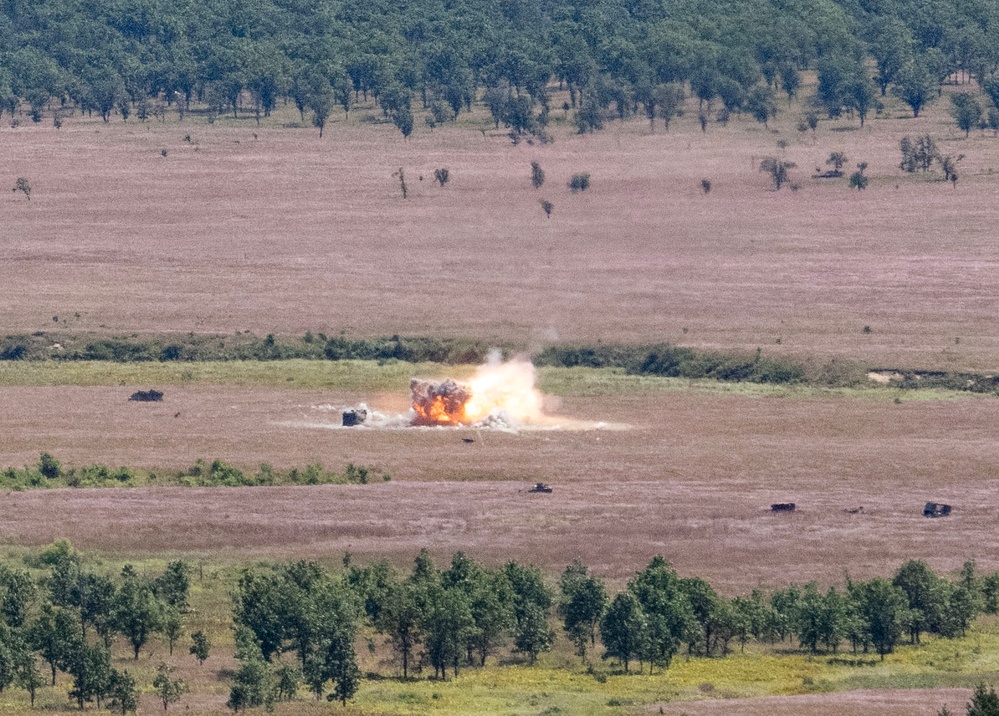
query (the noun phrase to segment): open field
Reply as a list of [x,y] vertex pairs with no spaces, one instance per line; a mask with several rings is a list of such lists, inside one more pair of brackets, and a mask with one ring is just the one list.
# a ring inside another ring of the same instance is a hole
[[[458,335],[540,346],[551,340],[672,340],[698,347],[756,348],[820,357],[849,356],[891,366],[992,371],[997,367],[999,293],[993,235],[999,162],[999,139],[978,132],[966,141],[946,113],[946,97],[916,120],[822,121],[814,137],[796,131],[799,109],[785,110],[769,131],[746,116],[699,132],[694,111],[654,135],[639,118],[587,137],[557,127],[555,144],[512,147],[502,133],[481,133],[467,126],[420,130],[406,143],[392,127],[353,120],[335,123],[321,142],[313,130],[238,123],[111,123],[71,117],[59,131],[47,125],[0,129],[4,183],[25,175],[35,188],[30,202],[8,190],[0,196],[4,225],[0,256],[0,324],[6,332],[71,330],[294,333]],[[943,152],[965,154],[957,187],[898,171],[898,138],[928,132],[938,138]],[[871,187],[863,193],[848,190],[845,181],[808,178],[834,149],[870,164]],[[799,167],[791,173],[801,190],[772,192],[758,160],[779,151]],[[592,189],[573,196],[565,186],[570,173],[591,172]],[[531,159],[540,161],[549,179],[540,191],[530,188]],[[392,172],[404,166],[411,198],[403,201]],[[448,166],[452,180],[443,190],[432,183],[432,170]],[[549,221],[537,202],[542,196],[556,205]],[[887,115],[902,116],[906,112],[889,100]],[[702,177],[712,180],[710,195],[699,189]],[[299,117],[287,109],[274,123]],[[482,115],[465,122],[488,126]]]
[[[730,592],[798,580],[839,581],[845,569],[861,578],[889,572],[908,558],[926,559],[935,569],[953,570],[972,557],[985,569],[999,569],[999,473],[993,455],[999,432],[999,400],[951,393],[912,394],[882,389],[822,392],[738,386],[715,392],[675,381],[646,379],[642,393],[615,392],[611,375],[603,392],[588,396],[552,370],[544,374],[566,394],[550,401],[550,412],[566,419],[627,428],[507,432],[439,429],[341,429],[333,407],[365,401],[382,411],[404,411],[406,391],[373,393],[195,383],[170,386],[163,403],[128,403],[131,387],[6,387],[2,392],[6,431],[0,465],[30,465],[46,449],[68,465],[100,463],[182,471],[199,458],[219,458],[251,470],[264,461],[283,469],[318,462],[338,471],[348,462],[380,468],[393,476],[390,483],[349,486],[196,489],[60,490],[6,494],[0,535],[14,543],[41,544],[65,535],[84,548],[128,554],[159,552],[316,557],[347,552],[408,562],[422,545],[444,559],[458,548],[494,564],[515,557],[557,572],[577,556],[601,574],[621,581],[661,552],[683,572],[701,574]],[[928,521],[919,514],[926,500],[954,503],[953,517]],[[801,512],[790,516],[769,514],[770,502],[797,501]],[[526,495],[523,488],[539,479],[556,485],[554,495]],[[842,512],[863,505],[863,515]]]
[[[69,118],[60,131],[46,125],[0,128],[0,333],[167,332],[455,336],[541,347],[553,341],[670,341],[706,349],[756,349],[822,363],[838,357],[884,367],[999,372],[999,264],[993,241],[999,191],[999,138],[956,131],[942,101],[918,119],[821,122],[816,135],[797,133],[798,109],[783,113],[770,131],[745,117],[699,132],[694,111],[654,135],[639,119],[581,138],[560,127],[554,145],[511,146],[504,135],[467,126],[418,130],[408,143],[392,128],[357,120],[333,123],[321,142],[313,129],[281,128],[293,110],[260,128],[249,122],[120,124]],[[0,364],[0,467],[32,464],[46,450],[68,465],[103,463],[179,472],[198,460],[219,458],[251,471],[262,461],[283,469],[320,462],[337,471],[348,462],[380,468],[393,477],[387,483],[306,487],[41,490],[0,495],[0,538],[12,551],[62,538],[109,560],[180,555],[231,565],[266,558],[377,559],[407,564],[422,545],[443,560],[459,549],[492,565],[517,559],[556,573],[577,557],[618,588],[655,554],[664,554],[682,574],[704,576],[726,595],[797,581],[883,576],[914,557],[945,573],[974,558],[982,571],[999,570],[999,400],[956,393],[766,387],[655,379],[605,371],[541,370],[549,413],[603,428],[526,431],[336,430],[337,407],[366,402],[380,411],[403,412],[408,378],[439,367],[312,362],[235,364]],[[669,714],[935,714],[943,704],[960,711],[972,680],[996,674],[994,623],[985,642],[960,645],[963,658],[861,675],[823,671],[801,655],[775,666],[759,657],[678,664],[663,678],[612,677],[607,687],[563,669],[490,669],[447,684],[367,682],[358,702],[365,713],[468,713],[480,706],[498,713],[636,713],[663,696],[684,698],[663,708]],[[930,132],[946,153],[965,153],[957,187],[898,171],[898,139]],[[869,164],[870,189],[853,193],[845,181],[808,178],[836,150]],[[185,698],[192,711],[223,712],[225,683],[184,667],[197,692]],[[773,192],[757,168],[762,157],[780,153],[795,164],[796,191]],[[927,500],[953,503],[952,517],[927,521],[919,513]],[[573,196],[564,182],[580,170],[592,173],[592,189]],[[165,388],[164,403],[129,403],[133,389]],[[529,180],[531,159],[541,161],[549,181],[537,192]],[[835,693],[806,693],[804,678],[817,673]],[[31,201],[8,190],[17,176],[31,178]],[[794,515],[771,515],[768,505],[779,500],[799,503]],[[447,166],[453,180],[443,189],[431,183],[433,169]],[[411,198],[402,200],[393,171],[405,167]],[[551,496],[524,493],[539,479],[555,485]],[[278,713],[327,713],[303,703]],[[542,197],[556,206],[549,221],[538,204]],[[141,714],[159,708],[147,693]]]

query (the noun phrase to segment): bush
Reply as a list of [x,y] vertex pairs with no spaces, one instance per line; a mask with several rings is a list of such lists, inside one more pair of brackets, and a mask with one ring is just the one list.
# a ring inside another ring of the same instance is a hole
[[16,192],[20,191],[25,194],[28,201],[30,201],[31,189],[29,181],[23,177],[19,177],[16,181],[15,185],[12,191],[16,193]]
[[545,178],[545,174],[539,163],[536,161],[532,161],[531,166],[532,174],[531,178],[532,184],[535,189],[539,189],[544,184]]
[[62,474],[61,465],[52,455],[43,451],[40,455],[40,460],[38,464],[38,470],[41,475],[50,480],[59,478]]
[[434,175],[435,179],[441,187],[448,183],[449,179],[449,170],[446,168],[439,168],[434,170]]
[[868,177],[864,173],[868,165],[866,162],[862,162],[857,165],[858,169],[850,176],[849,183],[850,189],[855,188],[859,191],[865,190],[867,188],[869,181]]
[[590,174],[586,173],[573,174],[568,184],[568,186],[573,193],[585,191],[590,187]]

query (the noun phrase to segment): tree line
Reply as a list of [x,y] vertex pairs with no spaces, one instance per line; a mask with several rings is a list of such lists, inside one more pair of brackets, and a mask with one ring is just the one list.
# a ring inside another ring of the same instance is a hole
[[[198,101],[211,117],[244,109],[266,117],[281,102],[291,102],[321,130],[336,107],[348,114],[358,97],[372,97],[406,137],[413,129],[413,102],[418,101],[432,123],[451,121],[479,101],[516,136],[525,133],[543,134],[551,111],[573,109],[579,131],[598,130],[606,119],[640,113],[666,124],[680,111],[686,90],[697,101],[704,128],[712,103],[723,121],[733,112],[746,112],[765,123],[777,110],[777,95],[796,96],[805,68],[818,71],[817,104],[834,116],[846,110],[864,120],[890,88],[918,114],[948,77],[975,79],[985,87],[999,66],[999,1],[918,0],[904,3],[855,3],[844,0],[752,0],[742,3],[701,3],[694,0],[557,0],[535,4],[524,0],[392,3],[387,0],[221,0],[203,4],[192,0],[5,0],[0,3],[0,110],[12,111],[24,102],[37,121],[53,101],[88,113],[146,120],[173,107],[182,114]],[[551,107],[550,88],[556,81],[570,96],[564,107]]]
[[512,562],[491,569],[458,552],[444,570],[436,567],[424,549],[409,572],[401,572],[382,562],[332,573],[306,561],[242,573],[233,599],[239,668],[228,704],[236,710],[294,696],[301,682],[319,699],[346,701],[356,692],[361,678],[353,645],[359,630],[381,635],[394,657],[403,680],[423,673],[436,679],[456,678],[463,668],[481,668],[492,655],[512,655],[530,664],[552,648],[560,631],[585,663],[592,654],[613,662],[624,672],[668,669],[676,655],[723,658],[752,640],[766,644],[792,644],[809,653],[836,653],[841,649],[884,657],[903,642],[918,644],[925,633],[948,638],[963,636],[978,613],[999,611],[999,574],[977,575],[973,562],[966,563],[957,581],[940,577],[921,561],[906,562],[891,579],[878,578],[823,590],[813,583],[725,598],[700,577],[680,577],[667,561],[657,556],[617,594],[578,561],[567,567],[553,587],[537,568]]
[[[977,575],[973,561],[966,563],[956,581],[939,576],[921,561],[908,561],[889,579],[877,578],[822,590],[814,583],[726,598],[700,577],[681,577],[663,557],[656,557],[616,593],[578,561],[567,567],[553,584],[537,567],[513,562],[490,568],[458,552],[445,568],[438,568],[424,549],[407,572],[381,562],[356,567],[345,554],[343,569],[332,570],[304,561],[243,569],[231,591],[236,668],[231,677],[228,704],[235,712],[297,698],[304,688],[316,698],[347,703],[362,683],[355,646],[362,636],[374,648],[379,636],[402,678],[453,679],[465,668],[482,668],[491,656],[508,656],[532,664],[562,636],[572,644],[575,654],[592,667],[592,656],[611,661],[621,672],[667,670],[677,656],[722,658],[754,641],[764,644],[789,644],[811,654],[839,652],[889,654],[901,643],[919,644],[925,633],[950,638],[963,635],[978,614],[999,612],[999,573]],[[115,668],[110,649],[119,639],[135,661],[154,639],[173,649],[186,634],[192,567],[182,560],[170,562],[161,574],[148,577],[127,564],[116,577],[91,570],[67,541],[60,541],[26,559],[36,573],[0,566],[0,689],[21,688],[32,697],[61,671],[73,678],[69,696],[81,709],[92,704],[125,714],[136,709],[140,686],[127,670]],[[162,663],[152,686],[165,707],[182,696],[186,686]],[[210,639],[200,630],[190,635],[189,653],[202,664],[209,655]]]

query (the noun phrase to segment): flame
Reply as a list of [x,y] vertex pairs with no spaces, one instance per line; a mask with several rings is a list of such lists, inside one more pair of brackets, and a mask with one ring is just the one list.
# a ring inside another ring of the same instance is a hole
[[542,417],[542,396],[535,386],[535,368],[527,359],[516,358],[504,363],[499,352],[493,352],[486,364],[478,367],[474,376],[464,385],[449,379],[439,383],[416,380],[411,381],[412,401],[416,425],[469,425],[494,417],[510,424],[537,423]]
[[437,397],[433,401],[425,410],[420,417],[427,421],[436,424],[446,424],[456,422],[454,417],[449,413],[445,404],[441,397]]

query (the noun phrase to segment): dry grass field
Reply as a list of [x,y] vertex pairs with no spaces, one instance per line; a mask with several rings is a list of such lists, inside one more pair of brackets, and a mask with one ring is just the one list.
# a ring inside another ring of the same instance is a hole
[[[0,194],[0,324],[4,331],[69,330],[300,333],[460,335],[540,346],[552,340],[672,340],[699,347],[758,347],[808,356],[848,356],[905,368],[997,369],[999,282],[994,244],[999,139],[980,132],[965,140],[948,115],[946,97],[914,121],[889,100],[886,119],[821,121],[815,136],[795,130],[802,111],[790,108],[767,130],[746,116],[699,132],[694,111],[654,135],[639,118],[587,137],[556,127],[554,144],[512,146],[502,132],[480,132],[469,126],[419,130],[407,143],[391,125],[338,121],[321,141],[313,128],[258,127],[249,119],[209,125],[196,120],[122,124],[70,118],[59,131],[47,124],[0,129],[1,180],[11,186],[18,175],[31,180],[31,200],[8,190]],[[943,153],[965,153],[958,187],[899,171],[898,139],[928,132],[937,138]],[[870,188],[864,193],[849,190],[845,180],[810,179],[833,150],[869,164]],[[791,177],[801,189],[772,191],[759,159],[776,153],[798,164]],[[575,171],[592,174],[592,189],[572,195],[565,184]],[[531,189],[529,161],[538,159],[549,178],[541,191]],[[452,180],[443,190],[432,181],[433,169],[448,166]],[[403,200],[393,171],[404,167],[411,198]],[[554,214],[547,220],[538,199],[552,200]],[[490,126],[482,116],[467,120],[476,127]],[[699,186],[704,177],[713,183],[707,196]],[[298,120],[293,108],[281,118]]]
[[[768,130],[744,117],[701,133],[691,111],[665,132],[636,119],[587,137],[556,127],[554,145],[513,145],[479,117],[432,132],[423,126],[406,143],[391,125],[337,121],[320,141],[314,129],[279,127],[294,111],[261,128],[251,121],[112,123],[70,117],[59,131],[47,123],[0,131],[0,332],[170,332],[458,336],[541,347],[553,341],[670,341],[701,348],[762,349],[818,362],[847,357],[875,366],[996,372],[999,365],[999,259],[994,246],[999,192],[999,138],[977,132],[965,140],[940,102],[915,121],[889,100],[886,119],[822,121],[815,135],[796,131],[800,110],[786,111]],[[367,402],[379,410],[403,412],[407,394],[377,381],[318,380],[274,379],[231,380],[193,366],[182,378],[162,372],[167,395],[163,404],[129,403],[126,396],[150,382],[115,372],[20,374],[0,365],[0,467],[33,463],[46,450],[68,465],[103,463],[181,471],[199,458],[219,458],[251,470],[262,461],[284,468],[320,462],[337,471],[348,462],[384,469],[391,482],[318,487],[41,490],[0,495],[0,540],[10,545],[40,545],[65,536],[82,549],[115,556],[184,555],[228,562],[273,557],[382,558],[406,564],[423,545],[443,560],[458,549],[493,564],[516,558],[556,572],[577,557],[618,586],[656,554],[664,554],[683,574],[704,576],[727,594],[811,579],[827,584],[888,573],[914,557],[947,572],[974,557],[982,570],[999,570],[999,402],[993,397],[870,390],[777,389],[646,380],[630,387],[555,390],[548,411],[572,421],[603,422],[623,429],[521,431],[333,429],[339,414],[325,407]],[[960,709],[966,690],[937,688],[924,694],[887,690],[671,704],[669,714],[935,714],[943,702]],[[933,133],[945,154],[965,153],[956,187],[898,170],[900,137]],[[870,188],[858,194],[840,180],[810,178],[833,150],[869,164]],[[794,161],[796,190],[773,191],[757,165],[768,154]],[[951,518],[930,521],[919,514],[928,499],[955,505]],[[592,189],[572,195],[565,184],[574,172],[590,172]],[[530,160],[539,160],[549,180],[537,192],[530,185]],[[771,515],[767,506],[781,500],[800,505],[793,515]],[[527,495],[524,488],[540,479],[555,485],[551,495]],[[31,180],[31,200],[9,190],[19,175]],[[449,167],[452,180],[442,189],[431,181],[437,167]],[[403,166],[411,195],[404,201],[393,173]],[[549,220],[538,203],[543,197],[555,205]]]
[[[999,401],[984,396],[893,402],[890,392],[813,395],[766,391],[713,393],[691,389],[660,393],[561,398],[557,412],[570,418],[630,425],[628,429],[505,432],[422,428],[396,430],[338,429],[339,414],[322,406],[350,404],[365,398],[381,409],[403,409],[406,396],[193,385],[172,387],[162,404],[128,403],[129,387],[13,387],[4,389],[5,439],[0,463],[33,464],[42,448],[75,466],[95,462],[184,469],[198,458],[221,458],[252,470],[262,460],[283,468],[319,461],[338,471],[349,461],[385,469],[393,478],[390,483],[324,487],[83,489],[5,494],[0,535],[17,543],[42,544],[64,535],[83,548],[129,554],[165,551],[244,558],[256,555],[334,557],[345,551],[407,563],[422,545],[444,560],[458,548],[494,564],[515,557],[557,572],[577,556],[601,574],[621,581],[661,552],[684,573],[704,575],[728,593],[795,580],[840,581],[846,570],[859,577],[887,574],[908,558],[927,559],[936,569],[953,570],[972,557],[985,569],[999,569],[999,476],[994,449],[999,436]],[[926,500],[954,503],[955,515],[943,520],[924,520],[920,510]],[[794,500],[801,510],[793,515],[771,515],[770,503]],[[553,495],[527,495],[524,488],[540,479],[556,486]],[[843,512],[863,505],[863,515]]]

